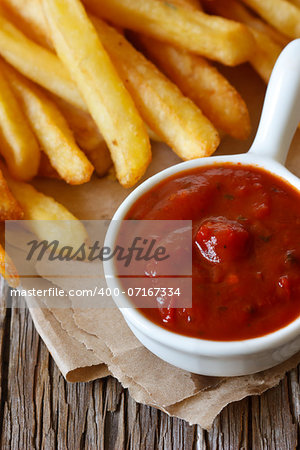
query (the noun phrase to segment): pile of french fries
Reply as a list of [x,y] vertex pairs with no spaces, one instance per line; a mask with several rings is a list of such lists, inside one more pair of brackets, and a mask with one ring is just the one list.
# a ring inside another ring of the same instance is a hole
[[[89,182],[94,170],[98,176],[104,176],[113,167],[118,181],[125,187],[133,187],[144,174],[151,161],[150,139],[165,142],[183,161],[213,154],[220,142],[220,131],[238,139],[246,139],[250,132],[249,114],[245,103],[237,91],[217,69],[212,60],[232,67],[248,61],[266,83],[269,78],[274,64],[283,47],[292,39],[300,37],[300,0],[201,0],[166,0],[22,0],[0,0],[0,152],[2,159],[0,170],[0,221],[20,219],[73,220],[74,226],[68,233],[84,238],[85,232],[74,216],[52,198],[37,191],[29,182],[36,176],[53,177],[74,185]],[[0,246],[0,271],[14,286],[17,276],[12,263],[4,264],[4,249]],[[42,225],[36,226],[35,233],[46,240],[51,230]]]

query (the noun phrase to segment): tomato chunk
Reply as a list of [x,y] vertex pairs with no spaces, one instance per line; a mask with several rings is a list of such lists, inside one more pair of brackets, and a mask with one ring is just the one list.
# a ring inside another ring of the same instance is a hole
[[239,222],[229,220],[224,217],[208,218],[201,224],[196,237],[196,244],[202,256],[207,260],[213,263],[220,263],[237,259],[246,255],[249,249],[250,239],[250,234]]

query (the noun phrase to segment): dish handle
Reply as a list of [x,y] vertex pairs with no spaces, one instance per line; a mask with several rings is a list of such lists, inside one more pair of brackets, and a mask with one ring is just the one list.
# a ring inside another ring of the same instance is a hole
[[259,154],[263,156],[268,157],[284,164],[286,160],[290,145],[300,120],[300,39],[296,39],[287,45],[280,55],[273,69],[266,93],[262,114],[256,137],[249,151],[251,153]]

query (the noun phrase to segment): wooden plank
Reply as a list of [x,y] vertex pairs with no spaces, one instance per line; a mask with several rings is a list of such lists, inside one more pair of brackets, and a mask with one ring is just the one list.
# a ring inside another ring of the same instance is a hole
[[[8,374],[7,370],[8,366],[9,350],[9,341],[7,341],[6,336],[9,332],[10,320],[10,311],[5,308],[5,300],[8,295],[8,285],[3,281],[5,280],[0,276],[0,434],[3,424],[3,416],[6,396],[7,394],[7,384]],[[0,436],[0,443],[1,441],[1,434]]]
[[248,448],[252,448],[251,443],[251,437],[248,430],[249,426],[249,399],[245,399],[242,401],[234,403],[227,406],[215,420],[211,431],[207,435],[208,448],[214,448],[232,450]]
[[[300,368],[291,371],[279,386],[258,397],[248,398],[240,402],[229,405],[214,422],[212,429],[209,433],[196,426],[190,426],[182,420],[171,418],[156,409],[135,403],[115,379],[110,378],[89,383],[72,384],[65,382],[43,343],[39,338],[35,330],[30,316],[27,310],[15,308],[7,311],[0,309],[0,343],[3,350],[0,358],[2,395],[2,406],[0,420],[1,448],[24,449],[38,448],[51,449],[147,449],[195,449],[199,450],[222,449],[278,449],[283,450],[296,448],[299,443],[300,399]],[[9,295],[5,289],[3,295]]]
[[[289,391],[288,391],[290,402],[290,408],[293,419],[293,423],[300,423],[300,365],[291,371],[287,375],[288,385]],[[300,437],[300,426],[298,426],[298,440]],[[299,443],[300,446],[300,440]]]
[[[3,280],[1,277],[0,282],[0,354],[3,355],[4,351],[4,342],[5,326],[6,310],[4,307],[4,296],[2,291],[3,289]],[[2,399],[2,394],[3,386],[2,388],[4,374],[3,373],[3,361],[1,356],[0,358],[0,419],[1,421],[1,417],[2,409],[1,411]]]
[[298,441],[299,417],[298,418],[298,426],[295,421],[292,413],[293,405],[295,401],[293,395],[290,395],[289,380],[287,375],[284,380],[280,383],[278,387],[272,389],[259,396],[252,397],[252,432],[253,448],[270,449],[296,449]]

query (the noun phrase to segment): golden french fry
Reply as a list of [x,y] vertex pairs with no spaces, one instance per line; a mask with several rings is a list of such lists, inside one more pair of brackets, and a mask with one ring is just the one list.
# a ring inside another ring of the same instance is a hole
[[122,27],[131,29],[185,49],[191,52],[196,53],[221,62],[228,65],[235,65],[247,61],[250,57],[255,48],[255,42],[248,30],[241,24],[223,19],[223,18],[210,16],[200,11],[189,10],[185,7],[178,6],[166,1],[152,0],[84,0],[85,4],[96,14]]
[[21,32],[0,12],[0,53],[2,57],[20,72],[28,78],[80,108],[86,109],[85,104],[70,77],[68,72],[57,56],[28,38]]
[[73,134],[76,141],[93,165],[98,176],[104,176],[108,171],[112,164],[110,153],[104,139],[91,116],[86,112],[77,108],[57,97],[54,100],[63,114]]
[[152,39],[147,37],[141,37],[140,40],[142,44],[151,58],[166,75],[179,87],[183,94],[192,99],[215,126],[219,129],[238,139],[246,139],[249,135],[251,128],[249,114],[245,103],[239,94],[231,84],[219,73],[217,69],[201,57],[187,53],[178,48]]
[[278,44],[282,46],[287,45],[290,39],[280,32],[265,22],[255,15],[247,8],[243,4],[236,0],[229,0],[225,2],[222,0],[204,0],[204,4],[210,12],[237,21],[241,22],[248,26],[250,29],[254,29],[267,35]]
[[0,171],[0,221],[11,220],[17,220],[23,218],[23,211],[22,209],[14,197],[9,189],[1,170]]
[[92,115],[107,143],[116,169],[117,178],[124,187],[129,187],[134,185],[144,173],[151,160],[151,152],[149,139],[144,124],[137,111],[134,103],[119,77],[109,57],[103,47],[94,28],[88,18],[79,0],[43,0],[45,12],[52,34],[53,42],[60,57],[69,69]]
[[282,48],[287,45],[290,41],[290,38],[287,37],[274,28],[258,18],[255,17],[253,21],[252,20],[252,25],[249,24],[249,28],[250,28],[259,32],[266,35],[278,45]]
[[[251,28],[263,33],[267,35],[278,44],[283,47],[289,43],[290,39],[280,32],[255,15],[241,3],[235,0],[230,0],[225,6],[233,19],[241,22],[247,25]],[[221,3],[220,0],[217,1]],[[224,2],[223,7],[224,9]]]
[[[181,90],[184,94],[195,102],[216,127],[236,138],[241,139],[247,138],[250,132],[250,119],[246,104],[232,85],[212,66],[204,59],[195,55],[190,54],[176,47],[145,37],[143,37],[142,42],[148,53],[160,68]],[[201,6],[198,0],[172,0],[172,3],[195,10],[201,8]]]
[[183,96],[177,87],[169,80],[149,61],[130,44],[122,35],[99,19],[93,17],[92,19],[95,27],[105,48],[110,55],[121,77],[124,81],[146,123],[183,159],[190,159],[209,155],[213,153],[219,144],[219,137],[217,131],[210,122],[195,105],[192,101]]
[[17,181],[11,178],[3,166],[0,167],[3,171],[9,187],[15,197],[23,209],[24,213],[24,220],[31,220],[30,227],[39,239],[51,242],[54,240],[59,240],[59,247],[70,246],[77,248],[88,239],[86,231],[82,223],[62,205],[51,197],[47,196],[42,193],[37,191],[34,187],[27,183]]
[[269,27],[249,13],[243,5],[233,0],[227,0],[226,4],[221,0],[210,0],[205,2],[206,5],[212,13],[221,15],[234,20],[240,20],[245,22],[255,37],[256,43],[256,51],[251,57],[250,62],[253,67],[266,83],[268,82],[270,76],[275,63],[284,46],[279,44],[272,39]]
[[251,8],[264,19],[278,30],[293,39],[300,37],[300,9],[296,6],[286,0],[242,0],[245,4]]
[[54,49],[42,8],[39,0],[1,0],[1,4],[4,9],[5,15],[7,15],[12,22],[16,24],[18,28],[26,34],[30,38],[42,46],[52,50]]
[[19,286],[19,277],[16,269],[11,259],[5,251],[1,244],[0,245],[0,273],[12,288],[15,288]]
[[5,159],[11,173],[17,178],[24,180],[28,180],[35,176],[38,170],[40,156],[40,152],[38,144],[26,118],[21,109],[9,85],[8,81],[0,69],[0,151]]
[[265,82],[268,83],[271,74],[276,61],[286,43],[285,38],[278,32],[253,15],[241,4],[234,0],[227,0],[225,5],[223,0],[206,0],[205,4],[209,9],[212,12],[234,20],[240,20],[248,25],[256,40],[257,46],[257,50],[252,57],[250,62],[252,66]]
[[65,181],[70,184],[81,184],[90,180],[93,171],[93,167],[84,154],[78,147],[75,142],[73,135],[60,111],[52,101],[48,99],[40,89],[28,80],[27,80],[3,62],[0,67],[5,73],[9,79],[12,87],[37,137],[42,149],[48,156],[52,166]]
[[255,55],[251,59],[251,64],[256,71],[267,84],[270,77],[274,66],[281,52],[283,47],[276,43],[265,34],[253,29],[252,31],[257,43],[257,47],[258,49]]
[[[199,1],[197,0],[170,0],[170,3],[177,6],[181,6],[181,7],[190,9],[195,10],[199,10],[203,11]],[[162,1],[166,1],[164,0],[159,0]]]

